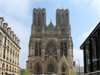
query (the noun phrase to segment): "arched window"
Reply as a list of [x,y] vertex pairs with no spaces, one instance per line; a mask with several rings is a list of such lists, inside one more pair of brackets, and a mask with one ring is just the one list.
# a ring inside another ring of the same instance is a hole
[[3,62],[2,66],[2,70],[5,70],[5,64]]
[[64,53],[66,57],[67,55],[67,45],[65,41],[64,43]]
[[42,42],[36,42],[35,45],[35,56],[41,56],[42,44]]
[[3,71],[2,74],[3,75]]
[[38,42],[36,42],[35,45],[35,56],[38,56]]
[[62,69],[62,72],[65,72],[65,67],[63,65]]
[[39,56],[41,56],[41,50],[42,46],[41,48],[41,42],[39,42]]
[[40,74],[41,70],[41,69],[39,65],[36,67],[36,72],[38,73],[39,72]]
[[16,67],[14,71],[16,74]]
[[8,72],[8,65],[6,65],[6,69]]
[[10,67],[10,73],[11,71],[11,65]]
[[3,55],[4,60],[5,58],[5,50],[4,48]]
[[63,42],[60,42],[60,55],[63,56]]
[[41,14],[39,12],[38,17],[38,25],[42,24],[41,23]]
[[66,42],[62,42],[61,40],[60,45],[60,55],[63,56],[63,55],[67,56],[67,43]]
[[64,15],[61,15],[61,23],[63,26],[64,22]]
[[48,68],[48,72],[54,72],[54,66],[51,64],[49,64]]

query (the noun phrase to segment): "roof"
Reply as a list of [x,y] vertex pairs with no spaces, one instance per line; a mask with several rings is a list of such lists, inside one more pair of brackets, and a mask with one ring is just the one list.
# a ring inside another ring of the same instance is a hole
[[84,45],[95,33],[100,27],[100,22],[99,22],[92,32],[90,34],[82,44],[80,47],[80,49],[83,49]]

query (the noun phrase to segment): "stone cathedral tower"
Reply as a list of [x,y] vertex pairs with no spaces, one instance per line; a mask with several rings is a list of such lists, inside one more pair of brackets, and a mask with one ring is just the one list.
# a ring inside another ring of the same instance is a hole
[[71,29],[69,21],[69,11],[67,8],[66,10],[62,9],[57,9],[56,12],[56,26],[53,25],[51,21],[47,27],[46,22],[46,11],[43,7],[43,9],[36,9],[36,7],[33,11],[33,21],[31,29],[31,33],[29,45],[29,54],[27,64],[27,68],[29,71],[29,75],[47,74],[51,74],[54,73],[58,75],[68,75],[69,72],[75,71],[75,65],[73,61],[73,44],[71,34]]

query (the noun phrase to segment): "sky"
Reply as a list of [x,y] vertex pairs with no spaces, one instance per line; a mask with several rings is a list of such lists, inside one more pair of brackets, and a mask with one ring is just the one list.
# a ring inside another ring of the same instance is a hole
[[61,9],[69,9],[70,17],[71,33],[73,41],[73,45],[74,45],[73,49],[74,55],[74,61],[76,61],[76,64],[79,65],[79,62],[76,60],[75,59],[79,59],[80,61],[80,65],[83,66],[83,52],[84,51],[80,50],[80,46],[91,32],[94,28],[99,22],[100,20],[100,0],[0,0],[0,17],[4,17],[5,22],[7,22],[9,27],[11,27],[11,28],[18,37],[19,37],[20,41],[21,50],[20,55],[20,67],[24,69],[26,68],[26,62],[28,59],[28,53],[29,47],[28,49],[30,36],[31,32],[32,18],[33,15],[32,14],[34,8],[45,8],[46,10],[46,24],[47,26],[50,22],[50,19],[52,19],[52,22],[55,26],[56,24],[56,11],[58,8]]

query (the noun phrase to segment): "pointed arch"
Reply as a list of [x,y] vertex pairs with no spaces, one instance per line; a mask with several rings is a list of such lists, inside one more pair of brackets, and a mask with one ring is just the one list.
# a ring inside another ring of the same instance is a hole
[[64,14],[62,14],[61,17],[61,24],[64,25]]
[[46,62],[45,63],[45,67],[44,68],[45,72],[50,73],[48,72],[57,73],[58,69],[57,63],[58,64],[56,60],[53,58],[48,58]]
[[38,25],[41,25],[41,15],[39,11],[38,16]]
[[65,56],[64,55],[61,59],[61,60],[59,64],[59,70],[61,73],[65,72],[69,72],[69,65],[67,64],[69,64]]
[[35,44],[35,56],[41,56],[42,48],[42,42],[40,41],[36,41]]
[[54,68],[53,64],[49,64],[48,67],[48,72],[54,72]]
[[65,72],[66,70],[66,69],[63,65],[62,67],[62,72]]
[[66,72],[67,70],[67,66],[64,62],[61,67],[61,72]]
[[42,65],[38,62],[37,61],[34,65],[34,71],[37,75],[37,73],[42,73],[43,72]]

